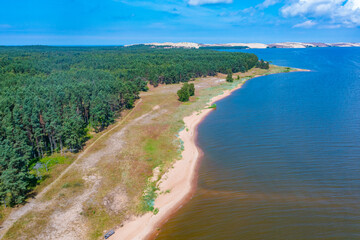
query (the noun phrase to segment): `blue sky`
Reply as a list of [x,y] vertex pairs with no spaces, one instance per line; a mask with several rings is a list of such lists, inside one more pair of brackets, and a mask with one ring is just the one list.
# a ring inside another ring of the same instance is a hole
[[35,44],[58,45],[119,45],[135,43],[160,42],[171,41],[175,42],[186,41],[202,43],[254,42],[269,43],[291,41],[314,42],[360,42],[360,0],[222,0],[97,0],[64,0],[60,1],[46,0],[17,0],[7,1],[3,0],[0,9],[0,45],[24,45]]

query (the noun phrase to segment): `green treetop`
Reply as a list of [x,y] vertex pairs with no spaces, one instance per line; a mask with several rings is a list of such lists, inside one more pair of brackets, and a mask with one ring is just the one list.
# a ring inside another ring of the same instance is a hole
[[195,94],[195,88],[194,83],[192,83],[188,85],[189,87],[189,94],[190,96],[194,96]]
[[195,92],[195,87],[193,83],[189,84],[185,82],[180,90],[178,90],[177,94],[179,98],[179,101],[184,102],[189,101],[189,97],[192,96],[194,96]]
[[226,79],[227,82],[233,82],[232,72],[229,68],[228,73]]

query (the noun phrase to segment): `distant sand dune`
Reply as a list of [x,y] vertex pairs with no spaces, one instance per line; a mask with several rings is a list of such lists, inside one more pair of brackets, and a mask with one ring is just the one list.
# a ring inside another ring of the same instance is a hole
[[[309,43],[297,42],[288,42],[268,44],[260,43],[230,43],[208,44],[202,44],[190,42],[180,42],[176,43],[170,42],[159,43],[156,42],[152,43],[144,43],[144,45],[155,46],[160,46],[172,48],[193,48],[197,49],[201,47],[238,47],[242,46],[253,49],[274,48],[298,48],[321,47],[360,47],[360,43],[325,43],[313,42]],[[139,44],[134,44],[132,45],[127,45],[125,46],[141,45]]]

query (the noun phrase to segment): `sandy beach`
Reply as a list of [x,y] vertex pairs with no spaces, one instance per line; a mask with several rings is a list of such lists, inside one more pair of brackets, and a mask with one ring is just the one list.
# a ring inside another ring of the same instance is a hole
[[[108,239],[124,239],[129,240],[152,239],[157,235],[160,228],[177,210],[191,198],[196,186],[197,173],[196,174],[201,156],[201,150],[197,145],[197,127],[201,122],[213,109],[207,108],[216,102],[228,96],[233,92],[241,88],[246,81],[259,77],[264,75],[255,75],[254,77],[241,82],[233,88],[225,91],[221,94],[213,97],[201,111],[194,112],[189,116],[185,117],[183,120],[185,124],[184,130],[179,133],[179,138],[183,141],[184,147],[181,160],[176,161],[171,169],[163,175],[159,182],[159,192],[167,192],[169,193],[159,194],[154,203],[154,208],[158,208],[159,211],[155,216],[151,211],[141,216],[133,218],[124,223],[122,227],[115,229],[115,234]],[[292,69],[291,72],[304,71],[310,71],[305,69]]]
[[[234,88],[226,91],[219,95],[212,98],[204,109],[199,112],[195,112],[191,115],[184,118],[185,128],[179,134],[180,139],[184,142],[184,149],[181,160],[176,161],[171,169],[162,176],[159,185],[159,192],[171,191],[168,193],[160,194],[155,201],[154,208],[158,208],[160,210],[155,216],[151,211],[141,216],[131,219],[123,224],[123,226],[115,230],[115,234],[110,239],[151,239],[157,235],[157,229],[168,220],[171,215],[175,213],[177,209],[181,208],[183,204],[191,198],[196,186],[196,174],[198,165],[201,158],[201,151],[196,144],[197,132],[197,128],[201,121],[213,110],[206,107],[228,96],[234,91],[242,87],[242,85],[247,81],[243,81]],[[261,75],[258,75],[253,78],[259,77]]]

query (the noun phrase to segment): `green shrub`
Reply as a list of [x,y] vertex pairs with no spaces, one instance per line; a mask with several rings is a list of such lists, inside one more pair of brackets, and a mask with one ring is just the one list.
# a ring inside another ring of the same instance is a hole
[[190,96],[194,96],[195,94],[195,88],[194,83],[192,83],[188,85],[189,87],[189,92]]
[[179,98],[179,101],[184,102],[190,101],[189,100],[190,96],[193,96],[195,93],[195,88],[193,83],[189,84],[188,83],[184,83],[180,90],[178,90],[177,94]]
[[217,105],[216,104],[212,104],[212,105],[207,108],[210,109],[216,109],[217,107]]
[[153,214],[156,215],[159,211],[158,207],[157,209],[156,207],[153,211]]
[[150,182],[148,186],[145,193],[142,197],[141,211],[143,212],[154,211],[154,203],[157,196],[157,195],[156,191],[160,189],[156,186],[156,182]]
[[232,72],[229,68],[228,73],[226,79],[227,82],[233,82]]
[[256,67],[262,69],[269,69],[269,62],[264,61],[262,58],[261,60],[256,63]]

